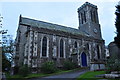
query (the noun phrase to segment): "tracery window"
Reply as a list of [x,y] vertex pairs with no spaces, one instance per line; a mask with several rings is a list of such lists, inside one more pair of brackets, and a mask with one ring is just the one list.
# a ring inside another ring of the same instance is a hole
[[97,54],[99,60],[100,58],[100,52],[98,44],[97,46]]
[[42,43],[42,56],[45,57],[47,56],[47,39],[48,38],[44,37]]
[[64,43],[62,39],[60,41],[60,57],[64,57]]

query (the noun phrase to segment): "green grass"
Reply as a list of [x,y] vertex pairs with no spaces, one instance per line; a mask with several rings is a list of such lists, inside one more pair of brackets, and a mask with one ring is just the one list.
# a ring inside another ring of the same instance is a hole
[[85,73],[80,76],[79,76],[77,80],[79,80],[83,79],[81,80],[86,79],[84,80],[88,79],[86,80],[92,80],[94,78],[95,80],[96,76],[95,78],[96,75],[105,74],[105,71],[89,71]]
[[6,78],[19,78],[21,76],[19,75],[12,75],[11,77],[10,73],[6,72],[5,71]]
[[78,77],[77,80],[120,80],[120,79],[115,79],[103,78],[98,78],[94,76],[98,75],[105,74],[105,71],[89,71],[85,73]]

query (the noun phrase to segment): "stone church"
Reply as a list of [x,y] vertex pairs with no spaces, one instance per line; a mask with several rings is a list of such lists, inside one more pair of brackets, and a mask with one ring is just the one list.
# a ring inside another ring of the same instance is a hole
[[98,15],[97,6],[92,4],[88,2],[87,2],[82,5],[82,6],[78,8],[78,13],[79,25],[78,29],[73,28],[60,25],[42,21],[40,21],[20,16],[19,20],[19,24],[17,32],[16,43],[15,41],[16,46],[15,65],[19,66],[23,64],[28,64],[28,66],[35,70],[39,68],[41,65],[43,63],[47,61],[52,61],[56,62],[57,66],[58,67],[62,67],[63,62],[66,60],[70,60],[78,64],[78,66],[83,67],[89,67],[91,71],[92,70],[104,69],[105,67],[104,63],[105,61],[105,55],[104,51],[105,46],[104,45],[104,41],[101,34],[101,28],[99,22]]

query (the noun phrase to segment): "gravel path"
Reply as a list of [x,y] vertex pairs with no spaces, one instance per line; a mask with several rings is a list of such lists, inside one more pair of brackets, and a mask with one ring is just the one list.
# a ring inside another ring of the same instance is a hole
[[30,79],[28,80],[76,80],[77,77],[84,73],[88,71],[89,70],[78,70],[80,71],[69,72],[61,74],[49,76],[40,78]]

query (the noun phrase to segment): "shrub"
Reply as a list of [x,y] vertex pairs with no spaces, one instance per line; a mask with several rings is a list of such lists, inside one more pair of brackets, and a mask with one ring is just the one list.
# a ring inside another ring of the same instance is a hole
[[111,67],[110,66],[106,66],[106,72],[108,75],[111,71]]
[[106,73],[111,73],[113,71],[120,71],[120,66],[119,59],[112,58],[114,59],[110,58],[112,59],[108,59],[106,69],[107,69]]
[[14,68],[14,74],[18,74],[19,70],[18,72],[19,68],[20,67],[16,66]]
[[73,69],[77,67],[77,64],[71,61],[68,60],[64,62],[63,65],[63,69],[68,70]]
[[20,75],[25,77],[26,76],[30,73],[30,68],[26,65],[24,65],[19,68],[19,73]]
[[57,71],[57,68],[54,62],[53,61],[50,61],[43,63],[41,67],[41,71],[44,73],[53,73]]

